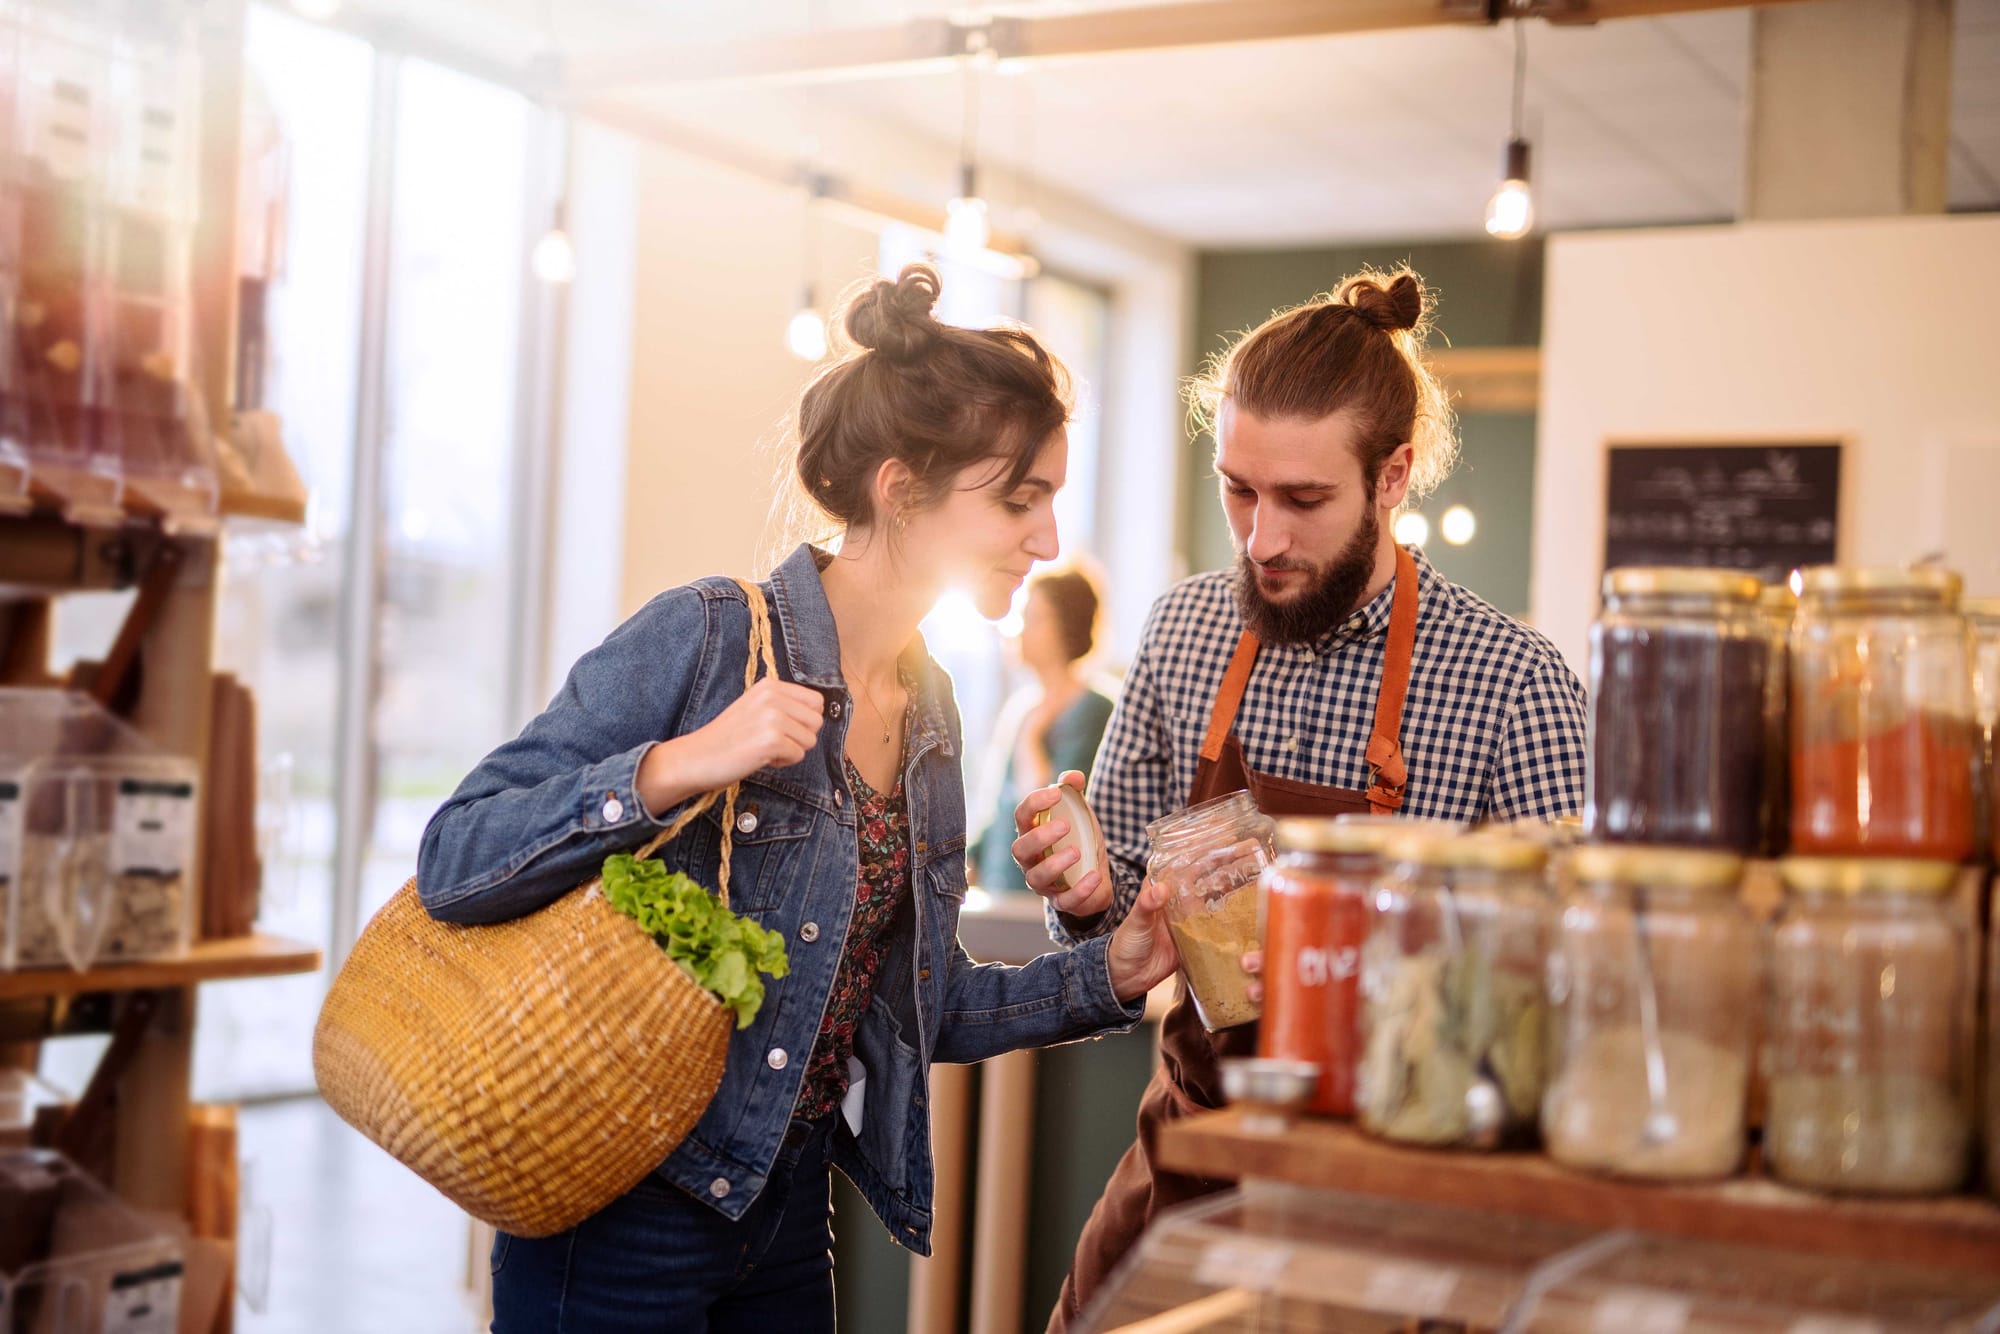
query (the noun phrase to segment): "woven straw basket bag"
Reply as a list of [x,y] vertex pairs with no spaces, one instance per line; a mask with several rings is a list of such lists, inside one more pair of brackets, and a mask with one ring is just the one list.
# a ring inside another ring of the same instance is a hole
[[[596,878],[527,917],[496,925],[461,926],[437,922],[421,907],[413,878],[371,920],[329,989],[314,1036],[314,1067],[321,1094],[340,1116],[476,1218],[517,1236],[546,1236],[572,1227],[624,1194],[664,1161],[698,1121],[720,1083],[732,1027],[730,1010],[690,978],[635,921],[610,907]],[[719,894],[726,907],[736,786],[698,800],[636,854],[646,858],[719,800],[724,803]],[[759,663],[775,676],[768,611],[759,588],[743,582],[753,613],[745,689],[755,681]]]

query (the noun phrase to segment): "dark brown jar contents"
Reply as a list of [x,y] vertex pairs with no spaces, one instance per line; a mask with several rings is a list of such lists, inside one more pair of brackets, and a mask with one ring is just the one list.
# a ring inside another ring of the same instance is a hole
[[1765,791],[1770,752],[1766,705],[1772,650],[1766,638],[1720,636],[1710,627],[1613,624],[1600,627],[1593,713],[1591,778],[1585,812],[1587,835],[1597,841],[1712,848],[1753,855],[1765,848],[1768,807]]

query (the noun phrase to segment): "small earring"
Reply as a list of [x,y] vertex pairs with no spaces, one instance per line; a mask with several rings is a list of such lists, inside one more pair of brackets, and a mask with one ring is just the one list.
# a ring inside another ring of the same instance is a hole
[[908,519],[906,511],[898,510],[895,516],[895,521],[898,532],[904,532],[907,528]]

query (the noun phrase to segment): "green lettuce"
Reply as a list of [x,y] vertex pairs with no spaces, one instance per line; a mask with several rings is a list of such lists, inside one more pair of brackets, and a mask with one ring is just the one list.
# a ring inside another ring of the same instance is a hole
[[693,979],[734,1011],[739,1030],[752,1024],[765,997],[765,987],[759,973],[780,979],[788,974],[789,964],[782,936],[732,912],[696,881],[653,860],[641,861],[628,854],[616,854],[604,861],[601,877],[606,898],[614,908],[637,921]]

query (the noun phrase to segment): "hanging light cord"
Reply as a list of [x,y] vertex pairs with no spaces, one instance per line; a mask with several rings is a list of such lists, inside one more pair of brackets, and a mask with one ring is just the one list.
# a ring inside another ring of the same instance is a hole
[[960,162],[961,168],[968,169],[974,165],[978,107],[977,62],[970,56],[961,57],[963,73],[963,95],[962,136]]
[[1519,140],[1522,136],[1522,124],[1524,116],[1524,99],[1526,64],[1525,38],[1521,20],[1517,18],[1513,22],[1515,53],[1511,137]]

